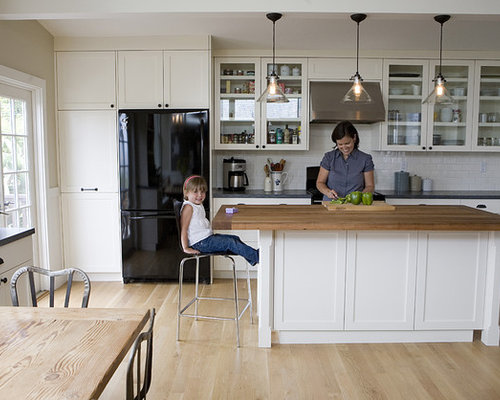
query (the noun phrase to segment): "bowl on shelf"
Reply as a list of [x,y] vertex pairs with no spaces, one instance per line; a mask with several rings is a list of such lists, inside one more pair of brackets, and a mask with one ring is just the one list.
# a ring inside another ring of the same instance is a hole
[[461,87],[456,87],[458,88],[452,88],[451,91],[452,96],[465,96],[465,88]]
[[402,95],[404,93],[404,89],[400,88],[390,88],[389,91],[390,94],[393,95]]

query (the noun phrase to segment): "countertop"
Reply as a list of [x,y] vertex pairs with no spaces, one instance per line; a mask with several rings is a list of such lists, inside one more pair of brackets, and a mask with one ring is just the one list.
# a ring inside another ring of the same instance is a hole
[[305,190],[284,190],[280,192],[266,192],[263,190],[249,189],[242,191],[232,191],[220,189],[213,189],[212,196],[218,198],[310,198],[312,195]]
[[500,231],[500,215],[493,214],[464,206],[433,206],[429,205],[409,206],[396,206],[395,210],[371,212],[361,211],[329,211],[322,205],[239,205],[237,214],[225,214],[225,205],[220,208],[212,222],[213,229],[228,230],[234,229],[243,230],[413,230],[458,231]]
[[400,192],[384,190],[376,190],[380,193],[386,196],[386,198],[398,198],[421,199],[428,198],[463,199],[500,199],[500,191],[487,191],[481,190],[482,191],[461,190],[426,191],[418,192]]
[[24,237],[31,235],[35,233],[35,228],[0,228],[0,247],[14,241],[18,240]]

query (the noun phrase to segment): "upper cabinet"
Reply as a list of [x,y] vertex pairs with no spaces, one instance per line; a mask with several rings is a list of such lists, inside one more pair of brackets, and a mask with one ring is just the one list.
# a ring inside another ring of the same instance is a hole
[[61,187],[61,192],[88,192],[93,193],[100,192],[116,193],[118,189],[117,154],[117,139],[116,112],[112,110],[90,110],[86,111],[58,111],[59,151]]
[[267,86],[266,77],[270,74],[272,66],[272,59],[248,58],[217,58],[215,64],[215,149],[252,150],[306,150],[308,146],[307,129],[307,64],[305,59],[280,59],[276,66],[276,72],[281,77],[279,81],[282,89],[290,101],[286,103],[258,103],[257,99]]
[[[280,59],[275,68],[276,73],[280,76],[279,83],[283,92],[290,102],[284,103],[262,103],[262,116],[261,121],[262,143],[270,150],[306,150],[308,147],[307,132],[308,123],[306,113],[308,101],[307,90],[307,64],[306,59]],[[271,75],[273,67],[272,59],[263,59],[261,69],[262,73],[261,86],[263,91],[267,86],[266,76]]]
[[468,61],[448,61],[442,68],[442,73],[447,80],[446,87],[455,100],[454,105],[426,104],[422,103],[428,95],[435,88],[433,80],[440,66],[434,61],[420,60],[384,60],[384,77],[383,92],[387,110],[386,123],[383,124],[381,145],[381,149],[389,149],[420,151],[457,151],[470,150],[473,113],[473,63]]
[[105,51],[101,52],[57,52],[56,57],[57,79],[57,101],[59,110],[96,109],[111,109],[116,106],[115,87],[115,52],[111,51]]
[[496,61],[476,61],[475,78],[474,83],[475,97],[479,100],[475,102],[475,118],[473,126],[473,149],[481,151],[500,151],[500,62]]
[[210,103],[209,84],[210,80],[209,57],[208,51],[118,51],[118,96],[120,109],[186,108],[208,108]]

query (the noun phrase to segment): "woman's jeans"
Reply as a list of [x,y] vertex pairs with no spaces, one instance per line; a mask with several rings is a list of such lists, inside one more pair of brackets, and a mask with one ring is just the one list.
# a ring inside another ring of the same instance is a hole
[[214,234],[192,245],[192,248],[206,254],[212,253],[229,252],[243,257],[253,266],[259,262],[259,252],[241,241],[239,237],[235,235],[219,234]]

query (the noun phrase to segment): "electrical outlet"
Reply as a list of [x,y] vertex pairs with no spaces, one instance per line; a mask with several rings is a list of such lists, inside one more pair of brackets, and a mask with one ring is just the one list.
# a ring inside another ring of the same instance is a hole
[[407,171],[408,167],[408,163],[406,159],[403,159],[401,165],[401,171]]
[[485,161],[481,161],[480,164],[480,172],[482,173],[486,173],[487,167],[487,162]]

